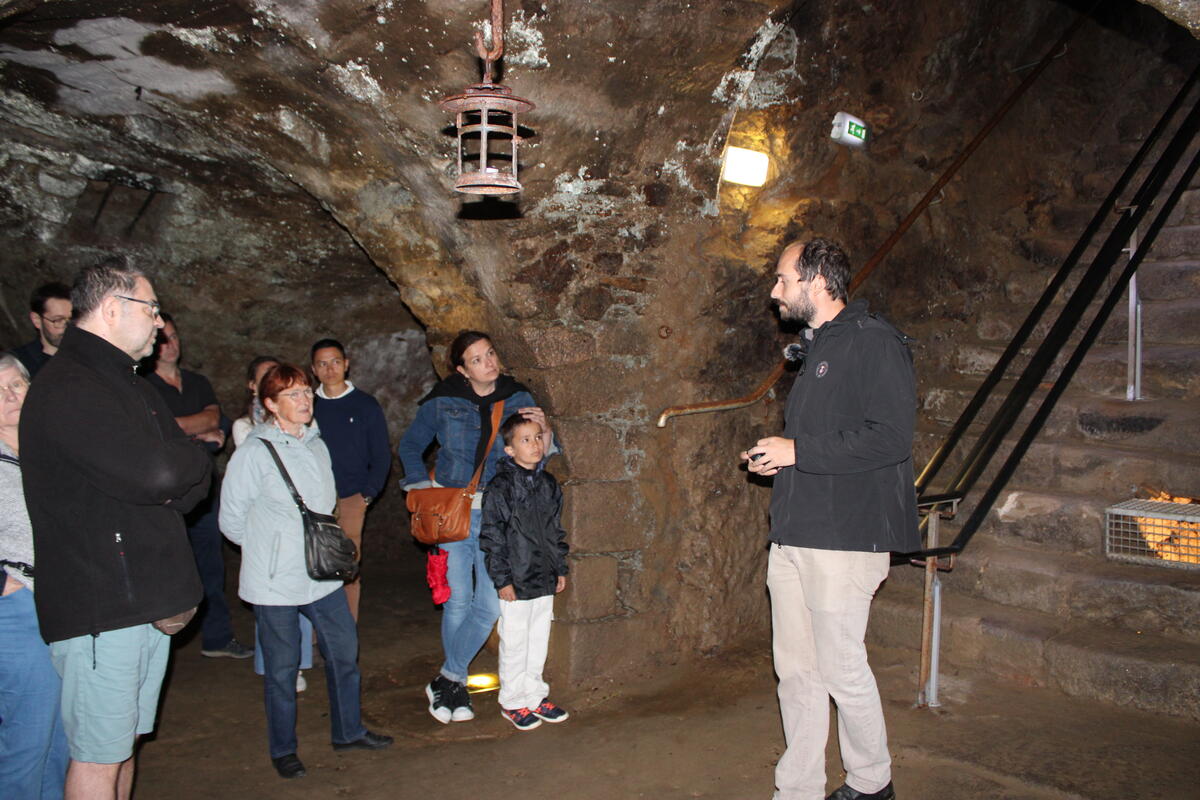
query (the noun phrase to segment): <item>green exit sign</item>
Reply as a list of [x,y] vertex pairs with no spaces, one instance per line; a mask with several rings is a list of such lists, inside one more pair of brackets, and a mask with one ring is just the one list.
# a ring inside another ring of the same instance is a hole
[[866,135],[866,128],[865,126],[852,121],[847,123],[847,134],[849,135],[865,141]]

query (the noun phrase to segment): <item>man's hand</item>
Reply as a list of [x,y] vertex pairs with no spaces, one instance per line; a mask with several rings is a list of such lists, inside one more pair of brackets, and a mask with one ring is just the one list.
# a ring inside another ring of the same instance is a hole
[[566,587],[567,580],[565,576],[558,576],[556,586],[555,593],[561,593]]
[[219,428],[214,429],[195,434],[193,438],[200,441],[214,444],[219,450],[225,442],[225,433]]
[[513,602],[517,600],[514,587],[510,584],[498,590],[499,599],[509,602]]
[[739,454],[739,458],[746,463],[749,472],[766,476],[771,476],[775,474],[781,469],[795,464],[795,447],[794,440],[781,437],[769,437],[758,440],[755,446]]

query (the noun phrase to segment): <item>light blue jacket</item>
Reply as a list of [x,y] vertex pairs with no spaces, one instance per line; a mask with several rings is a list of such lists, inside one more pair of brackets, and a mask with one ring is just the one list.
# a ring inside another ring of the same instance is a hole
[[343,584],[337,580],[316,581],[308,577],[305,565],[303,532],[301,515],[269,451],[260,438],[272,442],[305,503],[312,511],[329,514],[333,512],[337,498],[329,453],[315,424],[304,429],[302,438],[294,438],[269,422],[257,425],[229,461],[222,487],[219,520],[221,530],[229,540],[242,546],[239,597],[254,605],[297,606],[315,602],[340,588]]

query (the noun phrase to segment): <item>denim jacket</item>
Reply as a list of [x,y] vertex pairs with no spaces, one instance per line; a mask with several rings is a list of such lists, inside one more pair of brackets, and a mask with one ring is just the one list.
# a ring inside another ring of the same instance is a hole
[[[450,396],[439,396],[430,399],[420,405],[415,419],[399,443],[398,452],[404,471],[403,485],[407,486],[428,480],[428,473],[422,455],[435,438],[439,445],[435,474],[437,483],[443,486],[464,487],[469,484],[475,469],[474,457],[481,435],[480,413],[478,406],[463,398]],[[479,485],[480,490],[489,482],[495,473],[498,459],[504,455],[502,438],[498,434],[487,457]],[[528,391],[519,391],[505,399],[502,420],[524,407],[532,407],[536,405]]]

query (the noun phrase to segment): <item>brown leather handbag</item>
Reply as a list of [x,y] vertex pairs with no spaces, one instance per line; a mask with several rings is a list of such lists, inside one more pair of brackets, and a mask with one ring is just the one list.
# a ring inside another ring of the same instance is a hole
[[411,513],[410,530],[414,538],[425,545],[438,545],[463,540],[469,537],[472,498],[478,486],[487,457],[493,447],[502,419],[504,402],[493,403],[491,436],[483,460],[477,467],[470,483],[465,487],[440,487],[408,490],[406,504]]

